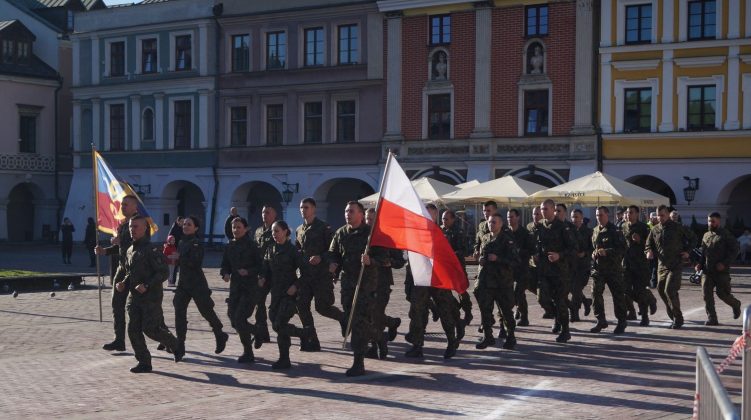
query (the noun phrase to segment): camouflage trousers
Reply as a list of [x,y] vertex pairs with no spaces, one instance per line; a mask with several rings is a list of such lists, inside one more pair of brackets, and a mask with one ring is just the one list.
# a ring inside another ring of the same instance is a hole
[[489,288],[478,284],[474,290],[474,294],[480,309],[482,326],[484,331],[492,331],[492,327],[495,321],[493,311],[496,305],[500,308],[503,324],[509,334],[513,334],[516,324],[514,317],[513,310],[515,302],[515,296],[514,289],[510,287],[504,288]]
[[297,305],[296,296],[291,296],[285,294],[277,296],[272,295],[271,302],[269,309],[269,315],[272,322],[272,328],[277,334],[277,342],[279,350],[280,359],[289,359],[289,349],[291,345],[291,337],[301,337],[302,333],[302,329],[294,325],[289,322],[297,311]]
[[740,301],[735,298],[731,292],[731,281],[728,271],[721,273],[705,273],[702,277],[702,288],[706,311],[708,318],[717,319],[714,296],[715,290],[718,298],[719,298],[728,305],[734,308],[740,306]]
[[147,365],[151,366],[151,355],[145,341],[144,335],[164,345],[171,350],[177,348],[177,340],[175,336],[171,334],[164,324],[164,318],[160,302],[142,301],[135,301],[131,298],[127,305],[127,309],[129,320],[127,328],[130,341],[137,360],[141,363]]
[[235,281],[230,282],[230,290],[228,302],[228,316],[232,326],[237,332],[244,349],[247,351],[252,349],[252,335],[255,334],[255,326],[248,321],[256,306],[257,299],[254,292],[254,288],[246,285],[241,285]]
[[221,332],[223,325],[214,310],[214,302],[211,296],[211,291],[208,287],[197,289],[192,289],[182,288],[178,286],[173,299],[173,304],[175,311],[175,327],[178,340],[185,342],[187,331],[187,312],[188,306],[191,300],[195,301],[196,306],[203,317],[210,325],[215,334]]
[[593,271],[591,277],[593,282],[592,287],[593,310],[596,318],[600,321],[605,321],[606,319],[603,294],[606,286],[609,288],[612,296],[615,316],[619,322],[625,322],[627,313],[625,295],[625,290],[622,276],[620,272],[614,271]]

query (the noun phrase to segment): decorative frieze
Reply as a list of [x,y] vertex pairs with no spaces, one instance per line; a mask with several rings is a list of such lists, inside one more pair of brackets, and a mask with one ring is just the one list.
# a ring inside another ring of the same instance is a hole
[[34,154],[0,154],[0,170],[40,171],[43,172],[53,172],[55,168],[55,161],[53,156]]

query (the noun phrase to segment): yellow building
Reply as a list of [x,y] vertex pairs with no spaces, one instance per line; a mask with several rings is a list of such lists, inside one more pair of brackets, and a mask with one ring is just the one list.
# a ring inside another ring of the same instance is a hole
[[[694,214],[701,221],[708,211],[719,211],[733,220],[742,217],[747,226],[751,225],[751,0],[601,0],[599,90],[599,120],[602,133],[602,151],[604,171],[671,197],[685,217]],[[686,177],[699,186],[689,205],[683,190],[690,185]]]

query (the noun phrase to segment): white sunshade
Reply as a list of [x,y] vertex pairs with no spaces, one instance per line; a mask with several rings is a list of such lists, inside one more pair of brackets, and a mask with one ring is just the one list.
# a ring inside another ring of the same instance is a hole
[[[457,187],[428,177],[424,177],[411,182],[418,195],[423,202],[440,202],[442,196],[458,190]],[[365,206],[374,206],[377,202],[380,196],[379,191],[369,196],[363,198],[358,201]]]
[[567,203],[576,203],[584,205],[636,205],[646,207],[656,207],[662,205],[670,205],[668,198],[615,177],[597,171],[591,174],[573,180],[549,189],[543,190],[533,194],[532,198],[539,200],[548,198]]
[[480,203],[491,200],[495,201],[501,206],[505,204],[524,204],[532,194],[545,189],[544,186],[513,176],[505,176],[500,178],[488,181],[475,186],[466,188],[444,195],[443,200],[448,203],[463,203],[467,204]]

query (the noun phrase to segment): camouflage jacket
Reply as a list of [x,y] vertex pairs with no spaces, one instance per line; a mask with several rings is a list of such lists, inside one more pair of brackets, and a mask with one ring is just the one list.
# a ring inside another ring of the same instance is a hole
[[261,255],[265,255],[268,247],[274,244],[275,242],[272,236],[272,231],[271,226],[267,227],[267,228],[262,225],[256,229],[254,235],[254,239],[261,252]]
[[[593,271],[604,272],[617,272],[621,270],[622,266],[622,261],[625,249],[625,242],[621,231],[611,222],[604,226],[597,225],[593,230],[592,237],[592,246],[594,250],[592,257],[593,263],[592,267]],[[602,256],[596,254],[597,250],[605,249],[606,255]]]
[[[498,236],[493,236],[491,232],[482,237],[481,251],[480,256],[480,265],[477,277],[479,287],[492,288],[513,288],[513,282],[512,267],[518,260],[518,256],[513,238],[507,231],[501,231]],[[497,256],[496,261],[490,261],[488,257],[491,253]]]
[[585,254],[581,257],[576,257],[577,263],[584,263],[588,264],[591,259],[591,254],[593,250],[592,243],[593,229],[590,228],[583,224],[578,228],[574,225],[573,229],[577,243],[577,254],[582,252]]
[[372,253],[377,256],[373,259],[378,266],[378,274],[379,282],[383,284],[394,285],[392,269],[400,269],[404,267],[406,263],[406,259],[404,257],[404,252],[401,250],[373,246],[371,249]]
[[[347,288],[354,288],[361,268],[361,256],[365,251],[370,231],[370,227],[363,222],[359,227],[353,228],[349,225],[345,225],[338,229],[334,234],[329,248],[328,257],[329,261],[338,264],[342,275],[342,287]],[[371,264],[365,268],[363,275],[363,284],[371,287],[375,287],[378,277],[378,265],[376,261],[371,261]],[[384,249],[385,248],[371,248],[368,255],[377,261]]]
[[[161,247],[151,244],[147,236],[132,243],[127,250],[124,264],[118,271],[114,281],[116,282],[124,281],[130,292],[130,299],[137,301],[161,302],[163,295],[162,283],[166,280],[169,274],[169,270],[164,259]],[[134,289],[139,284],[143,284],[148,289],[144,294],[140,293]]]
[[202,266],[204,255],[204,246],[195,235],[185,235],[181,240],[178,246],[179,256],[178,262],[179,268],[179,280],[178,287],[190,289],[197,288],[208,288],[208,284],[204,274]]
[[[304,223],[297,227],[296,234],[295,246],[302,254],[306,262],[306,269],[318,274],[325,273],[328,269],[327,253],[333,234],[331,227],[322,220],[315,218],[312,223],[308,224]],[[320,256],[321,262],[315,266],[309,265],[309,259],[314,256]]]
[[[577,246],[575,238],[569,227],[555,217],[552,221],[543,220],[538,226],[536,230],[537,241],[535,251],[537,258],[538,275],[553,276],[568,275],[569,261],[575,258]],[[555,262],[548,261],[548,252],[554,252],[558,253],[560,258]]]
[[714,231],[710,230],[704,234],[701,247],[703,254],[703,259],[702,264],[706,273],[719,273],[716,268],[718,263],[722,263],[726,268],[721,272],[729,272],[730,266],[735,260],[739,251],[739,244],[735,237],[726,229],[720,227]]
[[[252,290],[255,286],[257,282],[258,275],[261,269],[263,258],[258,247],[249,235],[246,235],[239,239],[232,239],[227,246],[224,251],[221,264],[220,276],[229,275],[232,282],[236,282],[244,288]],[[237,271],[244,268],[249,273],[245,276],[241,276]]]
[[479,223],[475,239],[474,250],[475,253],[480,253],[482,244],[483,237],[489,233],[491,233],[487,225],[487,221],[484,220]]
[[528,262],[531,256],[534,252],[534,244],[533,237],[529,231],[523,226],[519,226],[514,232],[509,228],[504,228],[505,231],[513,238],[518,258],[513,267],[514,271],[527,270],[529,266]]
[[681,253],[689,251],[688,244],[689,242],[685,231],[682,226],[668,219],[665,223],[661,223],[653,227],[648,236],[645,246],[645,252],[652,251],[659,263],[660,268],[671,270],[671,271],[679,268],[682,262]]
[[628,270],[633,269],[643,269],[648,267],[648,261],[645,255],[645,244],[650,232],[649,228],[644,222],[638,221],[635,223],[624,223],[622,226],[622,231],[626,244],[626,249],[623,261],[623,267]]
[[272,296],[285,296],[290,286],[295,285],[298,290],[301,287],[303,279],[298,278],[297,274],[297,270],[303,268],[305,264],[302,254],[298,251],[289,240],[282,244],[279,244],[275,242],[268,247],[263,262],[262,277],[271,282],[270,286]]
[[444,234],[463,268],[466,264],[465,260],[466,254],[466,237],[464,231],[455,224],[450,227],[443,227],[441,228]]

